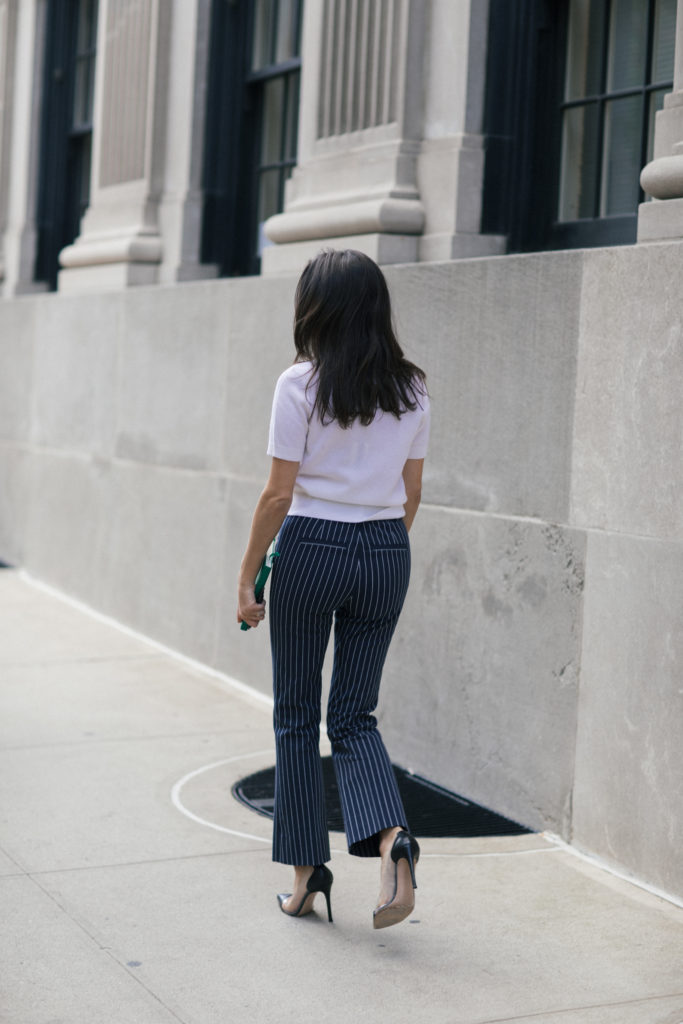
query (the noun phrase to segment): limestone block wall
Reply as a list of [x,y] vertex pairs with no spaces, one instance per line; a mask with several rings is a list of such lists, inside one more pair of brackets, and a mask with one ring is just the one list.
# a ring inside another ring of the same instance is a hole
[[[676,270],[683,246],[672,244],[390,267],[387,271],[406,352],[427,370],[435,413],[422,507],[413,531],[413,576],[408,601],[387,665],[380,716],[394,761],[538,829],[549,829],[664,891],[683,896],[681,726],[683,662],[683,431],[679,407],[683,381],[683,305]],[[0,302],[0,557],[166,644],[267,692],[270,684],[267,632],[244,634],[234,624],[234,581],[252,510],[267,470],[265,447],[272,385],[292,357],[291,318],[295,277],[194,282],[94,295],[29,296]]]

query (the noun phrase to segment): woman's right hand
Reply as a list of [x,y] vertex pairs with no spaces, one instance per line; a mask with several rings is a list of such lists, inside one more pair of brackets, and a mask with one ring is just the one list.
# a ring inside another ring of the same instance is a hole
[[256,602],[254,592],[254,585],[238,585],[238,598],[237,623],[246,622],[246,624],[255,629],[265,616],[265,602]]

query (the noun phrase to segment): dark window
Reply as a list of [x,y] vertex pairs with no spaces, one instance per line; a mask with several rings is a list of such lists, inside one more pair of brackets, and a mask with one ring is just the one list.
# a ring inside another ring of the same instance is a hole
[[214,0],[206,133],[202,259],[217,264],[223,275],[242,275],[259,273],[262,247],[268,243],[262,228],[267,218],[283,209],[285,183],[296,163],[302,0],[238,0],[232,3]]
[[59,251],[77,238],[82,216],[89,203],[97,14],[97,0],[49,0],[47,8],[37,225],[38,232],[35,277],[55,289],[57,280]]
[[[515,0],[496,24],[493,1],[490,38],[487,119],[492,138],[487,160],[483,230],[508,234],[510,248],[517,251],[626,243],[636,240],[638,204],[644,197],[639,185],[639,172],[652,155],[654,118],[672,84],[676,0]],[[506,19],[515,54],[503,53],[502,22]],[[508,90],[503,113],[495,107],[502,89]]]

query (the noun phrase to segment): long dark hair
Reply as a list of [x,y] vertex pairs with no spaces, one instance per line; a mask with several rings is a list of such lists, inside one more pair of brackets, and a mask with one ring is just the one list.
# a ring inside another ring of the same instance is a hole
[[298,361],[311,360],[318,385],[315,407],[323,423],[336,419],[344,429],[358,419],[365,425],[371,423],[378,409],[399,417],[408,410],[414,410],[426,392],[424,372],[405,358],[393,331],[390,297],[384,276],[375,262],[363,253],[352,250],[324,250],[307,264],[298,283],[295,298],[294,339]]

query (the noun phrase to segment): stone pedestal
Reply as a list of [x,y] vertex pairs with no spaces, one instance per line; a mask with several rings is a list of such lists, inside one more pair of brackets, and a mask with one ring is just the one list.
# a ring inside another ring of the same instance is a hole
[[209,0],[101,0],[99,16],[95,111],[95,122],[101,129],[95,133],[90,206],[84,217],[80,237],[60,254],[59,290],[63,292],[97,290],[214,275],[215,269],[201,266],[198,261],[201,214],[200,182],[202,145],[205,60],[197,61],[197,54],[207,47]]
[[302,262],[326,245],[360,248],[381,263],[438,260],[504,252],[505,238],[480,234],[484,154],[482,123],[486,60],[488,0],[320,0],[305,7],[298,165],[287,187],[285,211],[267,221],[266,232],[275,245],[263,252],[263,273],[299,270]]
[[298,164],[287,186],[285,212],[268,219],[265,232],[276,245],[263,251],[263,273],[299,270],[303,261],[326,245],[359,248],[383,263],[415,261],[418,256],[418,239],[424,227],[424,211],[417,188],[417,161],[420,149],[422,72],[425,4],[417,0],[325,0],[305,5],[302,56],[302,84],[299,129]]
[[640,180],[643,190],[654,200],[640,205],[638,220],[638,242],[683,238],[683,0],[678,0],[677,9],[673,92],[665,97],[663,109],[656,114],[654,145],[654,159],[643,169]]
[[94,137],[91,204],[84,217],[80,237],[60,253],[59,291],[69,292],[156,282],[162,253],[158,222],[161,167],[160,160],[165,128],[165,110],[160,98],[165,94],[170,6],[157,0],[104,0],[99,15],[94,123],[101,127]]

